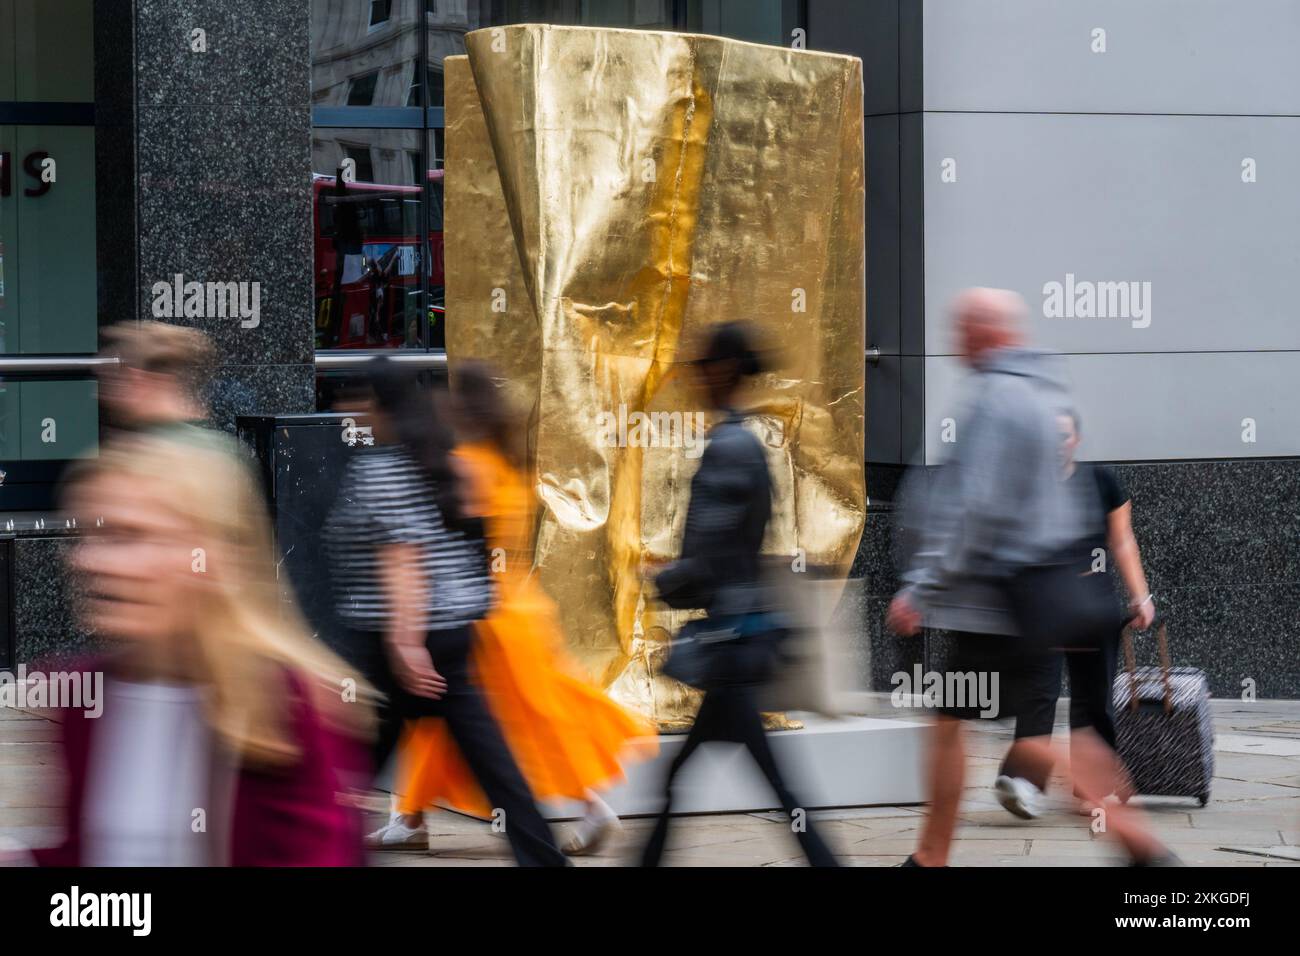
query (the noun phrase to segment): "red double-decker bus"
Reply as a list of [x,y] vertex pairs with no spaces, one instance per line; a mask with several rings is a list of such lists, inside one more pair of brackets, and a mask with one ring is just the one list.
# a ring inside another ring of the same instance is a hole
[[443,170],[427,172],[428,226],[426,275],[430,301],[422,303],[419,274],[420,250],[420,187],[345,182],[334,176],[313,174],[315,319],[316,348],[367,349],[422,346],[421,323],[427,326],[427,345],[441,347],[444,343],[444,270],[442,214]]

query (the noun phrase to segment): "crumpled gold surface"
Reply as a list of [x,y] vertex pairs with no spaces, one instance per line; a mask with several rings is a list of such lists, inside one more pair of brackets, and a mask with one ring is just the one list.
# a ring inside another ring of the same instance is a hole
[[655,602],[637,572],[642,561],[675,558],[696,458],[683,447],[610,447],[596,417],[602,412],[700,411],[680,367],[710,323],[739,318],[753,320],[782,361],[752,388],[753,426],[766,443],[776,491],[765,550],[848,572],[864,522],[864,193],[862,71],[856,58],[675,33],[522,25],[474,31],[466,36],[467,56],[445,60],[447,345],[452,376],[461,358],[481,358],[497,365],[532,412],[530,427],[541,504],[534,560],[543,585],[558,603],[571,651],[614,698],[673,728],[689,722],[699,701],[694,691],[656,674],[682,616]]

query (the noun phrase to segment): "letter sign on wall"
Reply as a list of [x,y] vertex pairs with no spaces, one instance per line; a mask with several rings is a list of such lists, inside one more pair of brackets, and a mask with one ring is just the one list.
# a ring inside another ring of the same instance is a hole
[[[23,163],[24,170],[30,175],[34,182],[33,186],[26,187],[24,191],[27,196],[34,197],[43,195],[49,191],[54,180],[47,171],[50,167],[47,161],[50,155],[44,151],[34,151],[25,157]],[[12,193],[12,158],[10,152],[0,152],[0,198],[8,198]]]

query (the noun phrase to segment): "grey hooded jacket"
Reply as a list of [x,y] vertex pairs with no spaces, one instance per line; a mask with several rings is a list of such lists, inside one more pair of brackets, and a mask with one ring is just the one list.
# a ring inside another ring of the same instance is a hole
[[1084,536],[1087,506],[1063,479],[1059,416],[1072,408],[1069,395],[1054,369],[1058,357],[1046,352],[1017,348],[987,353],[971,378],[974,396],[956,422],[956,439],[949,457],[937,470],[914,469],[904,494],[903,526],[913,545],[904,577],[906,595],[923,615],[925,626],[980,633],[1012,634],[1016,632],[1004,595],[1006,581],[1022,567],[1055,559]]

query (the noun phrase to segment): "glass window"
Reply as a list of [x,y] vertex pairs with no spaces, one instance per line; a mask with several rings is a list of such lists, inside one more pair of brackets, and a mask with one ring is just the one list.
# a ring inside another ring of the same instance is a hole
[[[24,109],[37,125],[0,125],[0,356],[92,354],[97,350],[100,286],[105,274],[97,262],[94,13],[90,0],[0,0],[0,113],[11,107]],[[91,379],[20,374],[0,377],[0,455],[6,475],[0,506],[12,507],[14,486],[34,480],[28,463],[53,463],[97,453],[98,411],[95,384]],[[31,110],[33,104],[62,103],[59,125],[42,125],[42,110]],[[38,472],[43,480],[54,472]]]
[[444,166],[445,158],[445,128],[436,128],[429,131],[429,153],[431,169],[440,169]]
[[370,7],[370,19],[369,24],[371,27],[380,25],[388,21],[391,15],[392,0],[371,0]]
[[0,126],[0,354],[93,353],[97,347],[97,314],[95,210],[95,132],[93,127],[36,126]]
[[442,105],[441,78],[428,64],[426,21],[447,7],[458,8],[462,33],[467,20],[466,7],[478,9],[478,0],[454,0],[436,5],[414,0],[367,3],[362,0],[312,0],[313,168],[316,347],[323,350],[431,347],[429,301],[441,301],[441,268],[435,276],[431,250],[436,244],[430,236],[428,170],[434,161],[425,148],[432,112],[425,107]]
[[539,23],[671,30],[678,25],[673,22],[673,0],[506,0],[491,5],[499,13],[498,24]]
[[791,41],[790,31],[797,25],[798,7],[797,0],[688,0],[687,17],[687,29],[692,32],[723,36],[752,42],[788,46]]
[[428,343],[430,348],[445,349],[446,342],[444,230],[443,225],[443,196],[442,142],[444,130],[435,129],[428,132],[430,164],[426,187],[426,202],[429,235],[428,308]]
[[359,349],[423,347],[426,318],[421,285],[423,198],[420,180],[425,168],[420,131],[395,129],[315,129],[313,136],[313,195],[316,347],[326,349]]
[[[444,99],[444,88],[441,62],[436,66],[431,66],[425,71],[430,92],[430,105],[437,106],[443,105]],[[418,107],[422,105],[423,90],[418,76],[416,75],[408,92],[407,107]]]
[[673,27],[671,5],[667,0],[582,0],[578,22],[582,25],[667,30]]
[[0,0],[0,99],[33,102],[91,102],[94,98],[94,32],[91,0]]
[[445,103],[443,65],[440,60],[435,66],[431,66],[428,71],[430,103],[441,106]]
[[347,106],[369,106],[373,104],[379,75],[377,71],[352,78],[349,88],[347,99]]
[[349,171],[354,178],[361,182],[374,182],[375,180],[369,145],[339,142],[344,159],[351,162],[352,167]]
[[359,2],[355,0],[313,0],[311,8],[311,42],[313,103],[318,106],[357,106],[402,107],[408,105],[410,87],[418,84],[421,43],[417,4],[408,0],[398,4]]
[[95,456],[98,446],[97,383],[89,379],[39,379],[23,381],[0,382],[0,459],[6,462],[23,461],[53,461]]
[[[471,1],[467,3],[457,3],[445,2],[426,6],[426,32],[428,48],[428,80],[429,92],[428,107],[440,107],[444,105],[443,61],[446,56],[465,54],[464,34],[494,24],[488,2],[475,3]],[[500,22],[516,22],[507,18]]]
[[86,101],[86,126],[0,125],[0,354],[41,353],[93,353],[97,346],[97,312],[95,210],[95,131],[93,125],[93,16],[87,0],[0,0],[0,99],[25,103]]

